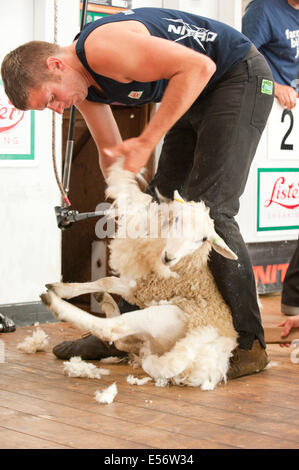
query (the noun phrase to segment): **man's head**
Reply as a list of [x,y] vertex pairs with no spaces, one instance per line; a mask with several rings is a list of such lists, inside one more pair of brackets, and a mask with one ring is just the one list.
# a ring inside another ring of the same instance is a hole
[[51,70],[47,67],[47,59],[54,55],[58,55],[60,51],[60,46],[46,42],[40,41],[31,41],[19,47],[7,54],[2,63],[1,68],[1,74],[6,94],[15,107],[22,110],[29,109],[28,101],[29,91],[36,89],[42,85],[45,81],[55,81],[58,79]]
[[81,103],[86,97],[88,93],[89,82],[89,78],[86,71],[78,59],[73,46],[63,48],[57,45],[45,42],[36,41],[32,41],[21,46],[8,54],[4,59],[1,70],[5,91],[8,97],[15,107],[22,110],[26,110],[30,109],[41,110],[47,108],[62,114],[65,109]]

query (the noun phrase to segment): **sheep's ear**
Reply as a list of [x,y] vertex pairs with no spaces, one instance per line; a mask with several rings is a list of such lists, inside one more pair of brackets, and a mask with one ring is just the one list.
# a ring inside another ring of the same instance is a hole
[[222,238],[217,235],[210,239],[211,244],[213,249],[220,254],[226,258],[234,260],[238,259],[237,255],[229,248]]
[[177,190],[175,190],[174,193],[174,201],[176,201],[184,204],[185,202],[183,198],[182,198]]

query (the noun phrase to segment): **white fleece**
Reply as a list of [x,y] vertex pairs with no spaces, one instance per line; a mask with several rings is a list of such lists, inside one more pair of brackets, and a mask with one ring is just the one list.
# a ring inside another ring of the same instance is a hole
[[25,340],[17,345],[17,349],[18,349],[28,354],[32,354],[37,352],[40,351],[45,351],[48,345],[49,345],[48,340],[48,336],[41,328],[37,328],[36,331],[33,332],[31,336],[28,336],[24,339]]
[[115,381],[114,383],[101,391],[96,390],[95,395],[95,400],[102,404],[111,404],[114,400],[114,399],[118,392],[117,387]]
[[75,356],[77,357],[73,357],[68,361],[63,363],[64,367],[64,372],[66,376],[73,377],[82,377],[100,379],[102,375],[110,375],[110,370],[102,368],[97,368],[94,364],[83,361],[80,356]]

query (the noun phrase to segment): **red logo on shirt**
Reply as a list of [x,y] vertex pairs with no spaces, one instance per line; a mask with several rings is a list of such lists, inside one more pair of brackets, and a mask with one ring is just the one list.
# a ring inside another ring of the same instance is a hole
[[140,99],[143,93],[143,91],[131,91],[128,95],[129,98],[136,99]]

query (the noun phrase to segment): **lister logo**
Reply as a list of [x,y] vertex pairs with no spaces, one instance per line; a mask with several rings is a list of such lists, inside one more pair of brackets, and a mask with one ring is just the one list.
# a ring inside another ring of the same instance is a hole
[[174,41],[178,42],[188,37],[192,37],[205,51],[205,49],[203,42],[212,42],[217,38],[217,33],[208,30],[204,28],[201,28],[195,25],[190,25],[181,19],[176,19],[164,18],[165,20],[174,23],[168,25],[168,32],[173,33],[179,36],[181,36]]
[[279,176],[274,182],[271,192],[270,198],[265,201],[264,205],[267,207],[271,206],[272,204],[276,204],[281,206],[287,209],[293,209],[299,206],[299,183],[297,180],[296,182],[292,181],[286,182],[286,178],[283,176]]
[[25,112],[20,110],[16,109],[2,92],[0,95],[0,133],[9,131],[17,126],[22,120],[24,116]]

